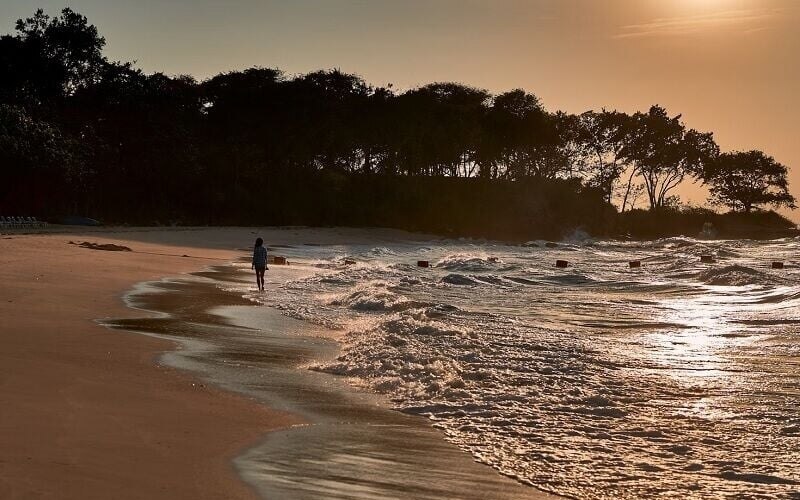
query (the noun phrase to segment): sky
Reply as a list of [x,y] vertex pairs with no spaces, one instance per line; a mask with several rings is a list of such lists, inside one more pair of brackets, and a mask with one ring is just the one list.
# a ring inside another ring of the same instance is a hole
[[[713,132],[723,150],[761,149],[789,167],[792,192],[800,200],[800,0],[241,0],[82,0],[60,1],[2,0],[0,7],[0,32],[12,32],[15,19],[31,15],[38,6],[53,15],[66,5],[87,16],[107,39],[106,55],[113,60],[134,61],[145,71],[192,75],[201,80],[220,72],[256,66],[278,67],[290,75],[334,67],[363,77],[369,82],[402,90],[436,81],[458,81],[497,93],[520,87],[537,95],[548,109],[577,113],[605,108],[634,112],[660,103],[673,115],[681,114],[688,127]],[[701,187],[686,184],[679,192],[685,200],[702,203],[706,195]],[[800,210],[785,213],[800,223]]]

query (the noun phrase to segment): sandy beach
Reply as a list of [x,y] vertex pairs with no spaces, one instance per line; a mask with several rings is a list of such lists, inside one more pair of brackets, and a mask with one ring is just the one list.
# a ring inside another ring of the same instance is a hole
[[[209,264],[232,258],[234,251],[156,243],[160,239],[174,242],[193,233],[135,233],[145,241],[130,241],[132,236],[118,233],[7,235],[0,239],[0,335],[4,347],[0,353],[0,391],[3,409],[0,413],[0,498],[251,498],[254,494],[237,479],[229,463],[236,453],[267,431],[292,425],[299,420],[197,382],[188,375],[154,363],[159,353],[175,348],[173,343],[142,336],[114,333],[93,321],[98,318],[136,314],[121,301],[122,294],[138,281],[198,270]],[[68,242],[85,240],[131,246],[135,252],[90,251]]]
[[[0,240],[0,312],[3,349],[0,355],[0,389],[4,410],[0,415],[0,498],[315,498],[313,491],[277,492],[237,477],[234,461],[271,432],[307,422],[304,410],[273,409],[251,397],[220,390],[190,374],[159,362],[159,358],[179,348],[174,341],[110,330],[96,320],[119,318],[145,319],[152,314],[125,306],[123,298],[133,285],[225,264],[245,254],[254,230],[245,228],[212,229],[118,230],[53,228],[47,234],[5,235]],[[382,466],[359,468],[359,480],[385,482],[384,469],[395,472],[391,489],[399,498],[406,487],[419,488],[408,476],[426,468],[435,489],[421,491],[427,497],[439,498],[442,491],[482,491],[499,498],[538,498],[539,492],[506,479],[445,442],[421,420],[374,407],[375,401],[359,396],[345,403],[309,392],[301,407],[328,404],[328,410],[313,409],[315,416],[348,406],[344,415],[334,414],[337,425],[328,428],[330,416],[288,439],[293,450],[298,439],[316,443],[306,451],[319,454],[318,463],[341,456],[340,448],[362,439],[384,456]],[[270,229],[267,241],[331,243],[342,240],[338,230],[296,230]],[[188,312],[193,295],[178,300],[147,309]],[[78,246],[82,242],[128,246],[133,251],[101,251]],[[399,238],[397,232],[378,230],[360,233],[364,239]],[[351,486],[346,482],[332,488],[345,499]],[[239,302],[214,295],[210,300],[236,307]],[[342,434],[341,420],[361,423]],[[272,448],[278,451],[287,434],[277,434]],[[305,472],[289,467],[282,475],[302,476]],[[282,381],[273,392],[296,390]],[[426,457],[409,459],[405,447]],[[280,330],[285,323],[264,320]],[[394,434],[379,430],[383,427],[399,429]],[[190,317],[201,321],[206,310]],[[249,475],[238,466],[239,477]]]

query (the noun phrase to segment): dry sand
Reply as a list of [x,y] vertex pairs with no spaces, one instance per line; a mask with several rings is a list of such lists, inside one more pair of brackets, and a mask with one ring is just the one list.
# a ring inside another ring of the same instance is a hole
[[[0,241],[0,446],[0,498],[139,499],[146,498],[193,499],[251,498],[255,496],[237,477],[230,463],[234,455],[267,431],[294,424],[297,418],[270,410],[245,398],[206,387],[187,375],[153,363],[159,353],[175,348],[171,342],[113,331],[92,322],[97,318],[131,316],[133,311],[125,307],[121,297],[135,282],[202,269],[206,265],[229,260],[237,254],[235,245],[246,246],[252,238],[249,229],[209,231],[172,231],[63,233],[39,235],[4,235]],[[134,248],[134,252],[97,251],[68,244],[69,240],[120,244]]]

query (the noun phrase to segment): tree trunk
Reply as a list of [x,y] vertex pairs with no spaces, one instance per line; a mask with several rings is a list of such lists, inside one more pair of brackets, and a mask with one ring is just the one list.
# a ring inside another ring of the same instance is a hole
[[627,203],[632,187],[632,181],[634,176],[636,172],[635,166],[632,170],[626,185],[626,190],[621,208],[621,212],[625,212]]

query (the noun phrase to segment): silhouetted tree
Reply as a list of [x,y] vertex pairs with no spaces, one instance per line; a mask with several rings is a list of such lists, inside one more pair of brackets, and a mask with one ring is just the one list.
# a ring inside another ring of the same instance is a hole
[[486,111],[490,95],[484,90],[454,83],[434,83],[405,93],[396,99],[396,127],[398,159],[401,169],[411,175],[437,175],[470,177],[478,173],[477,153],[481,134],[480,123]]
[[621,157],[632,165],[636,172],[643,179],[651,209],[661,208],[665,206],[670,192],[680,184],[687,176],[699,174],[707,162],[715,158],[719,151],[711,133],[701,133],[693,129],[688,130],[680,120],[680,115],[670,118],[664,108],[657,106],[652,106],[648,113],[636,113],[632,118],[633,122],[625,141]]
[[480,175],[490,179],[517,179],[531,175],[534,170],[531,166],[541,154],[547,139],[545,136],[549,118],[536,96],[517,89],[499,95],[494,98],[491,107],[485,115],[481,140],[478,152],[478,160],[481,166]]
[[292,120],[284,122],[292,139],[294,159],[295,162],[307,165],[317,170],[326,169],[348,172],[360,169],[363,162],[363,154],[360,147],[358,133],[361,123],[364,118],[363,114],[371,89],[360,77],[334,70],[332,71],[319,71],[303,75],[286,83],[284,93],[294,115]]
[[65,7],[59,16],[51,18],[40,9],[30,18],[16,21],[17,36],[5,35],[0,40],[0,96],[6,103],[10,100],[18,104],[35,105],[50,103],[71,95],[80,88],[89,86],[97,82],[107,61],[101,53],[106,41],[99,35],[96,27],[88,23],[87,18]]
[[0,190],[0,207],[26,211],[34,211],[44,214],[51,214],[60,209],[70,196],[70,187],[80,183],[81,174],[77,160],[80,153],[78,145],[63,133],[57,126],[30,116],[23,108],[0,104]]
[[[199,83],[191,77],[144,73],[130,62],[109,62],[102,52],[105,40],[84,16],[66,8],[53,19],[38,9],[31,18],[17,21],[15,34],[0,36],[0,167],[4,181],[0,189],[0,211],[11,207],[47,214],[71,211],[114,221],[149,223],[158,222],[388,225],[416,229],[516,237],[552,235],[577,223],[602,229],[609,221],[610,201],[624,171],[630,176],[624,187],[622,210],[632,205],[640,177],[653,209],[671,204],[671,192],[685,177],[702,178],[711,185],[716,201],[747,210],[763,204],[794,206],[786,188],[785,168],[739,153],[714,161],[719,151],[711,135],[687,129],[681,121],[655,105],[648,113],[588,112],[581,115],[546,111],[536,96],[519,89],[493,96],[484,90],[453,82],[434,83],[396,94],[389,86],[374,88],[357,75],[331,69],[288,77],[277,69],[258,67],[223,73]],[[761,193],[761,197],[742,198],[743,185]]]
[[709,185],[713,203],[727,206],[734,210],[749,212],[754,208],[765,205],[795,208],[795,198],[788,192],[787,167],[779,163],[773,158],[759,151],[724,153],[708,164],[702,173],[703,181]]
[[[614,193],[614,188],[623,172],[631,166],[628,159],[624,157],[623,153],[632,122],[631,117],[625,113],[603,110],[599,112],[589,111],[580,115],[579,130],[579,139],[583,145],[583,157],[581,163],[589,185],[596,187],[603,192],[606,202],[611,203]],[[621,210],[624,210],[627,198],[631,191],[631,178],[627,185]]]
[[208,185],[201,190],[215,204],[225,206],[247,195],[248,188],[261,188],[269,171],[276,171],[285,165],[292,149],[297,144],[293,140],[293,122],[289,121],[293,105],[283,98],[280,85],[284,80],[282,72],[276,69],[264,68],[251,68],[247,70],[220,74],[202,83],[200,87],[202,114],[204,118],[197,121],[205,126],[200,132]]

